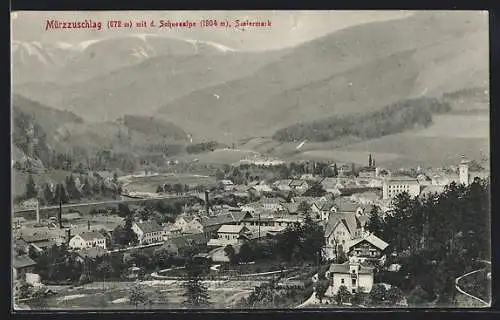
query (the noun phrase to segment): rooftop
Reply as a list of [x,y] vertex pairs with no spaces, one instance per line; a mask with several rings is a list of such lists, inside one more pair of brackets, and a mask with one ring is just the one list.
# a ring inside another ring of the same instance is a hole
[[94,259],[99,256],[102,256],[108,254],[107,250],[104,249],[100,247],[93,247],[91,248],[83,249],[76,252],[77,255],[83,258],[89,258]]
[[14,256],[13,259],[13,267],[17,269],[22,268],[28,267],[36,265],[36,262],[26,255],[21,255],[23,256]]
[[104,235],[96,231],[91,231],[87,232],[84,232],[77,235],[79,236],[86,241],[91,241],[95,239],[105,239]]
[[238,225],[222,225],[218,230],[217,232],[220,233],[239,233],[249,229],[244,226]]
[[[329,272],[334,273],[346,274],[350,274],[350,262],[346,262],[342,264],[331,264],[329,270]],[[373,274],[373,270],[372,268],[361,265],[360,266],[360,270],[359,268],[358,274]]]
[[154,221],[146,221],[144,222],[135,222],[135,223],[139,229],[143,231],[145,233],[159,232],[163,230],[163,229],[159,224]]
[[381,250],[385,250],[388,246],[388,243],[387,243],[373,234],[371,234],[363,238],[357,239],[356,239],[349,241],[346,245],[347,250],[348,250],[352,247],[364,241],[366,241]]

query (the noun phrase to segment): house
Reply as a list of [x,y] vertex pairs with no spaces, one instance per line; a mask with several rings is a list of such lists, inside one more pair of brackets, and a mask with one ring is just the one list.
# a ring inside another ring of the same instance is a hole
[[259,183],[250,187],[249,190],[252,190],[258,193],[269,193],[273,191],[271,187],[266,183],[263,181]]
[[281,215],[278,215],[274,217],[274,226],[277,227],[287,228],[288,227],[300,225],[303,221],[303,218],[297,215],[294,215],[285,214]]
[[161,248],[174,255],[181,255],[188,248],[198,245],[205,245],[209,240],[202,232],[197,234],[191,234],[172,237],[168,239],[164,243]]
[[336,257],[336,255],[345,252],[345,245],[351,240],[361,238],[365,232],[364,227],[368,219],[361,220],[356,214],[355,212],[346,212],[342,213],[332,213],[329,218],[325,227],[325,249],[324,254],[326,259],[332,259]]
[[220,181],[219,182],[219,187],[225,191],[231,191],[235,190],[235,186],[234,183],[230,180],[222,180]]
[[303,174],[300,176],[300,180],[309,181],[316,181],[316,177],[312,174],[310,173],[306,173],[308,174]]
[[291,189],[292,190],[297,192],[298,193],[303,193],[308,190],[310,186],[308,182],[304,180],[292,180],[289,185]]
[[290,188],[290,183],[293,181],[290,179],[286,179],[282,180],[279,180],[273,183],[273,187],[278,190],[287,192],[292,190],[291,186]]
[[29,246],[30,246],[27,242],[22,239],[13,239],[13,244],[14,252],[16,252],[20,255],[28,254],[29,250]]
[[373,234],[369,234],[361,238],[351,240],[347,242],[345,246],[345,250],[349,257],[357,257],[360,261],[371,260],[376,260],[381,258],[385,249],[389,246],[387,243]]
[[98,247],[94,247],[82,249],[75,252],[75,254],[77,261],[82,262],[83,262],[87,259],[91,260],[95,260],[98,257],[104,256],[108,254],[108,251],[102,248],[103,247],[96,246]]
[[183,235],[182,234],[182,228],[179,227],[174,225],[175,224],[168,224],[170,225],[165,225],[163,228],[163,238],[165,241],[170,238]]
[[299,204],[295,203],[284,203],[283,206],[283,211],[288,213],[289,214],[298,214],[299,212]]
[[358,216],[364,214],[364,207],[356,202],[347,199],[341,198],[337,198],[337,199],[324,202],[324,203],[320,210],[321,220],[327,221],[332,213],[356,213]]
[[94,231],[84,232],[74,236],[70,239],[69,243],[69,247],[75,249],[83,249],[95,247],[100,247],[106,250],[106,239],[104,235],[98,232]]
[[325,191],[334,195],[340,195],[340,191],[343,187],[343,186],[339,181],[337,178],[323,178],[320,183]]
[[374,177],[378,174],[377,173],[376,167],[370,166],[365,166],[367,167],[362,167],[359,171],[359,177]]
[[163,240],[163,232],[164,234],[163,228],[159,224],[154,221],[147,221],[143,222],[134,222],[132,225],[132,229],[137,235],[140,244],[148,244],[162,242]]
[[260,202],[264,210],[279,211],[284,209],[283,204],[284,201],[282,199],[278,198],[267,198],[265,197],[260,200]]
[[31,273],[33,273],[36,262],[32,260],[29,256],[25,255],[20,255],[22,256],[14,256],[13,259],[12,263],[13,269],[13,279],[20,280],[26,280],[26,274]]
[[325,272],[325,277],[331,281],[328,289],[325,295],[332,296],[336,294],[341,286],[345,286],[350,293],[354,294],[358,292],[369,293],[373,287],[374,279],[374,275],[373,268],[364,266],[359,262],[354,260],[339,264],[331,264],[329,270]]
[[14,229],[18,229],[22,228],[23,224],[27,223],[26,222],[26,219],[23,217],[16,217],[12,219],[12,228]]
[[249,229],[242,225],[223,225],[217,230],[217,239],[211,239],[208,243],[209,246],[218,246],[235,245],[239,243],[242,236],[246,235],[251,233]]
[[383,199],[392,199],[397,195],[404,192],[408,193],[410,196],[415,197],[420,194],[420,185],[417,179],[415,179],[408,177],[391,177],[393,178],[388,178],[384,180],[383,187]]
[[203,226],[201,223],[201,219],[197,217],[193,216],[179,216],[176,220],[174,224],[174,228],[180,228],[181,232],[182,233],[186,233],[190,234],[195,233],[199,233],[203,232]]

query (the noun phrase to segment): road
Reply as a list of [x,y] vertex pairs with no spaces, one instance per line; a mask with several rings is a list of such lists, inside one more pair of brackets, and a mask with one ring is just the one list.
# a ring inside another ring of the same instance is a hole
[[[140,198],[133,198],[114,200],[109,200],[93,202],[84,202],[72,204],[65,204],[60,207],[64,208],[71,208],[83,206],[99,205],[108,204],[128,203],[133,202],[138,202],[154,200],[169,199],[177,199],[193,196],[188,194],[186,195],[180,195],[182,196],[174,195],[164,195],[156,197]],[[14,213],[20,213],[24,212],[35,211],[35,208],[24,208],[22,209],[14,209]],[[53,206],[39,207],[39,211],[54,209],[58,209],[60,205],[55,205]]]
[[[491,301],[487,302],[481,299],[466,292],[462,289],[460,288],[459,283],[462,279],[476,273],[481,272],[485,270],[485,268],[481,268],[483,269],[474,270],[456,278],[455,281],[455,286],[457,290],[458,291],[468,297],[483,304],[488,307],[491,305]],[[482,260],[478,260],[489,265],[491,265],[491,261]]]

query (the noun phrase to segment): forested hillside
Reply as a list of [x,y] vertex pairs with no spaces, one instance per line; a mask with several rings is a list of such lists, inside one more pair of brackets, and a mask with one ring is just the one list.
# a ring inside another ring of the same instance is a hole
[[415,99],[405,100],[389,105],[380,110],[371,112],[350,114],[342,116],[334,116],[308,123],[301,123],[279,130],[274,134],[273,138],[280,141],[289,142],[306,139],[315,142],[321,142],[350,137],[365,139],[380,137],[386,135],[398,133],[420,126],[426,127],[432,123],[432,115],[446,112],[450,110],[450,105],[437,99],[429,98],[421,98]]

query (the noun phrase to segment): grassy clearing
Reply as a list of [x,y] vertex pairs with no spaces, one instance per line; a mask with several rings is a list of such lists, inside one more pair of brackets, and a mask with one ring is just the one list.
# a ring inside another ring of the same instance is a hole
[[137,177],[131,178],[129,183],[126,184],[125,188],[130,191],[143,192],[156,192],[158,185],[163,184],[176,184],[178,183],[183,185],[188,184],[188,185],[193,184],[209,186],[215,184],[215,177],[206,176],[200,175],[178,174],[173,175],[161,175],[155,176]]

